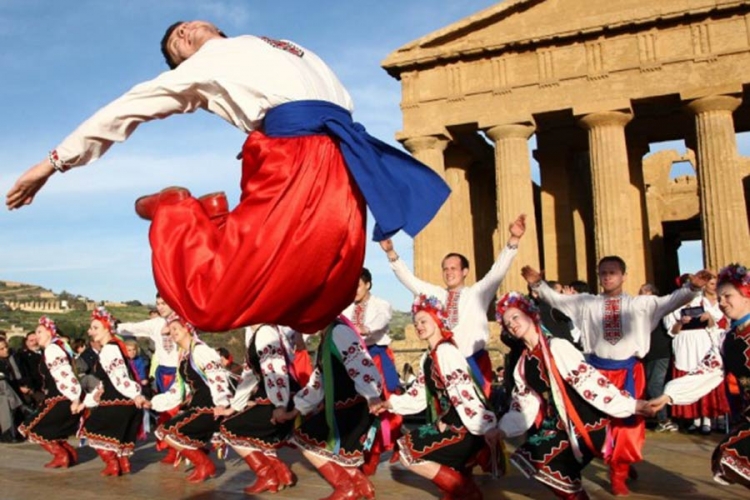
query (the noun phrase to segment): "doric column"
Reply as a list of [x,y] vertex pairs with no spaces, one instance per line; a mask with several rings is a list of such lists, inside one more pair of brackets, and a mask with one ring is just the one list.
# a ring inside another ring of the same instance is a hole
[[635,140],[628,144],[629,174],[630,179],[629,188],[629,195],[630,207],[627,212],[632,215],[630,219],[632,227],[631,250],[631,260],[627,262],[629,278],[628,279],[631,291],[635,293],[642,283],[653,282],[653,274],[650,260],[651,254],[648,236],[648,224],[643,167],[643,158],[649,151],[648,141],[642,140]]
[[495,126],[486,130],[487,135],[495,142],[495,159],[498,225],[498,251],[503,247],[508,237],[507,228],[517,215],[522,213],[526,214],[526,233],[520,245],[518,254],[500,287],[500,294],[512,290],[525,291],[526,285],[520,274],[520,268],[525,264],[539,269],[538,244],[528,141],[535,129],[532,124],[508,124]]
[[633,234],[631,221],[629,188],[630,182],[628,154],[625,135],[625,127],[632,118],[630,113],[615,111],[591,113],[580,118],[580,123],[588,132],[594,220],[594,242],[595,258],[597,262],[604,256],[619,255],[628,263],[632,261],[631,239]]
[[450,251],[459,253],[467,257],[471,263],[467,280],[467,284],[473,284],[476,280],[476,263],[474,251],[474,237],[469,172],[474,157],[463,149],[452,147],[445,152],[445,178],[451,190],[451,194],[449,199],[451,219],[450,223],[452,238],[452,246]]
[[[534,157],[539,162],[541,185],[541,223],[544,257],[544,268],[546,276],[550,279],[558,280],[566,284],[578,278],[576,271],[576,249],[568,175],[567,166],[570,156],[569,151],[560,149],[545,148],[541,146],[534,153]],[[536,143],[540,146],[541,140]]]
[[[414,239],[414,273],[420,278],[433,283],[442,283],[442,275],[441,262],[444,255],[450,252],[452,241],[450,201],[450,196],[433,219]],[[449,143],[447,138],[440,136],[425,136],[406,139],[403,144],[416,158],[427,165],[445,179],[445,167],[444,152]]]
[[745,204],[741,171],[739,165],[735,132],[732,113],[742,102],[739,98],[719,95],[700,98],[689,103],[687,108],[695,115],[697,156],[697,169],[701,206],[704,263],[706,267],[716,269],[735,261],[743,261],[750,253],[750,238],[748,230],[748,217]]

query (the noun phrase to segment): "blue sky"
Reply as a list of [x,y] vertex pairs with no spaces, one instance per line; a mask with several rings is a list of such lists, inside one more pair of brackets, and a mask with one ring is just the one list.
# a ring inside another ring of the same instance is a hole
[[[348,1],[158,0],[101,1],[97,0],[0,0],[0,94],[3,98],[0,126],[0,190],[5,193],[25,169],[39,161],[87,116],[140,81],[148,80],[166,69],[157,45],[166,27],[175,20],[206,19],[218,25],[230,36],[248,33],[292,40],[319,54],[334,69],[355,98],[355,116],[374,135],[390,142],[401,127],[399,83],[387,75],[379,64],[393,49],[493,4],[492,0],[381,0],[377,3]],[[239,167],[234,158],[242,143],[244,135],[210,113],[200,112],[142,125],[127,143],[115,145],[103,159],[85,167],[52,178],[30,206],[15,212],[0,211],[0,279],[34,283],[58,292],[65,290],[99,300],[153,300],[154,292],[147,235],[148,223],[137,218],[132,208],[135,198],[170,185],[184,185],[197,194],[226,190],[232,204],[238,200]],[[366,264],[374,275],[374,293],[389,299],[399,310],[407,310],[411,296],[396,282],[378,245],[369,243]],[[411,264],[411,239],[400,235],[394,241],[402,256]]]

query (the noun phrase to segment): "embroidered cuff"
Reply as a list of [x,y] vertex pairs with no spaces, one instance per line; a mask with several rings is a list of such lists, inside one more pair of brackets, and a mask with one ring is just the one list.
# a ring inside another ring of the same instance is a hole
[[518,244],[515,244],[507,243],[506,246],[508,249],[513,250],[517,250],[518,248]]
[[390,257],[388,257],[389,262],[393,263],[394,262],[398,261],[400,258],[400,257],[397,253],[396,256],[392,258]]
[[54,169],[59,172],[62,173],[66,172],[70,167],[64,164],[59,158],[59,156],[56,150],[53,150],[49,152],[48,158]]

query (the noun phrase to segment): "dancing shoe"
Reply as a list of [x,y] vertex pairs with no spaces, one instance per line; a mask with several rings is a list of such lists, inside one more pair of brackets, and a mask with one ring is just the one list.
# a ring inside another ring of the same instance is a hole
[[375,474],[377,470],[380,460],[381,453],[378,451],[370,451],[365,453],[365,461],[361,466],[361,470],[366,476],[370,476]]
[[164,189],[158,193],[144,196],[137,199],[135,203],[135,211],[140,217],[146,220],[152,220],[158,207],[163,204],[174,204],[192,196],[186,188],[172,186]]
[[611,486],[611,491],[614,496],[627,496],[631,493],[626,483],[626,482],[630,474],[630,464],[626,463],[613,463],[615,462],[609,464],[609,470]]
[[62,448],[66,451],[69,456],[69,465],[73,466],[78,463],[78,454],[76,449],[67,441],[61,441],[60,444]]
[[177,450],[169,446],[167,453],[160,461],[160,463],[168,465],[173,465],[176,463],[178,456]]
[[276,493],[279,489],[279,481],[271,464],[262,452],[256,451],[250,453],[243,458],[247,464],[257,477],[254,483],[243,490],[247,494],[252,495],[266,491]]
[[198,200],[211,221],[219,228],[223,227],[229,212],[228,201],[224,192],[216,192],[201,196]]
[[180,453],[193,464],[194,468],[193,472],[188,477],[188,482],[201,482],[216,475],[216,470],[215,465],[204,450],[198,449],[184,449]]
[[114,451],[108,450],[96,449],[97,453],[104,462],[106,467],[99,473],[104,476],[120,476],[120,467],[117,455]]
[[330,461],[317,469],[323,477],[334,489],[333,493],[321,500],[358,500],[361,496],[357,487],[347,471],[342,466]]
[[69,465],[69,456],[65,449],[61,446],[59,442],[51,441],[48,443],[40,444],[46,451],[53,455],[53,459],[43,466],[47,468],[67,468]]

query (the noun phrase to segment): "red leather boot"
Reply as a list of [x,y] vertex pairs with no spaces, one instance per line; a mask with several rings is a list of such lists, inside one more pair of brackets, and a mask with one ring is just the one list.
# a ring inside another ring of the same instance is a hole
[[59,442],[51,441],[52,442],[41,444],[41,445],[46,451],[53,455],[53,459],[43,466],[47,468],[67,468],[69,465],[69,456],[65,449],[61,446]]
[[280,488],[293,486],[296,484],[297,478],[285,462],[281,460],[276,456],[268,455],[264,455],[265,459],[269,461],[278,479]]
[[201,204],[214,225],[219,229],[223,228],[226,222],[227,217],[229,213],[228,201],[224,192],[215,192],[200,197],[198,200]]
[[630,494],[630,491],[626,483],[629,475],[630,467],[629,463],[611,462],[609,465],[610,472],[611,490],[612,494],[616,496],[626,496]]
[[331,461],[317,469],[324,478],[334,489],[333,493],[321,500],[359,500],[360,494],[349,474],[343,467]]
[[267,461],[263,453],[254,450],[244,457],[245,462],[256,475],[256,479],[254,483],[244,489],[245,493],[252,495],[266,491],[270,491],[274,493],[279,491],[279,481],[271,462]]
[[375,488],[365,473],[357,467],[351,467],[344,469],[348,472],[358,491],[361,496],[368,500],[373,500],[375,497]]
[[129,474],[131,471],[131,466],[130,461],[128,456],[119,456],[118,459],[118,463],[120,468],[120,472],[122,475]]
[[67,441],[61,441],[60,444],[62,448],[66,451],[69,456],[69,465],[73,466],[78,463],[78,457],[77,450]]
[[206,452],[201,449],[185,449],[180,452],[184,457],[191,461],[194,466],[194,470],[188,477],[188,482],[201,482],[216,475],[216,469],[214,463],[208,456]]
[[432,480],[445,494],[441,500],[482,500],[483,496],[470,474],[464,475],[452,468],[445,466],[441,466],[437,474]]
[[115,452],[108,450],[96,449],[97,453],[104,462],[106,467],[99,473],[104,476],[120,476],[120,468],[118,458]]
[[187,189],[180,187],[168,187],[157,193],[140,197],[135,201],[135,211],[140,217],[146,220],[152,220],[155,213],[158,207],[163,204],[173,204],[188,198],[192,195]]
[[169,465],[173,465],[177,462],[178,453],[176,449],[171,447],[167,447],[167,453],[160,461],[160,463]]

